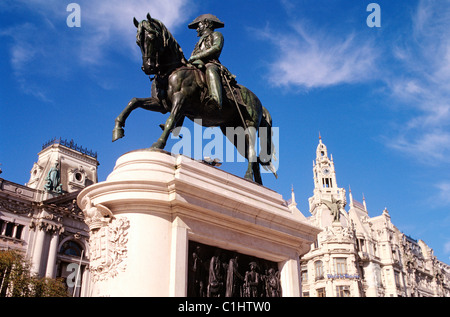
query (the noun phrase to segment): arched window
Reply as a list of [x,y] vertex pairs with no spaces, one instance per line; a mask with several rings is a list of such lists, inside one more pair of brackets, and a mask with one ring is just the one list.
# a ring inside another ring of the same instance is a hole
[[77,243],[71,240],[70,240],[68,241],[67,241],[62,245],[60,250],[60,254],[78,257],[80,257],[82,253],[83,248]]
[[320,260],[319,260],[314,263],[315,269],[315,279],[317,280],[322,279],[324,278],[323,273],[323,262]]
[[84,249],[81,244],[73,240],[67,240],[61,245],[59,252],[59,260],[56,276],[57,278],[61,278],[67,286],[68,295],[78,297],[81,295],[81,292],[83,280],[83,276],[86,266],[84,262],[79,266],[81,256],[86,257],[83,251]]

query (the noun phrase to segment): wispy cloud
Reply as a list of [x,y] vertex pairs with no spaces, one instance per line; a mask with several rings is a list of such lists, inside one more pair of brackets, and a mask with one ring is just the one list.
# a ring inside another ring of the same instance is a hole
[[88,33],[82,40],[82,49],[80,53],[81,60],[87,63],[100,63],[105,50],[115,46],[117,50],[125,49],[131,54],[136,53],[138,50],[131,50],[130,47],[134,49],[135,45],[134,37],[136,30],[132,22],[133,16],[139,20],[146,19],[147,12],[164,23],[167,27],[172,30],[185,22],[188,0],[173,0],[169,1],[147,0],[137,0],[123,1],[119,0],[101,1],[87,1],[82,0],[80,3],[83,13],[83,26],[89,29]]
[[388,78],[387,83],[390,89],[392,100],[403,103],[410,112],[415,114],[404,122],[398,122],[399,128],[395,137],[390,139],[388,144],[393,148],[416,157],[422,161],[438,163],[450,162],[450,32],[450,1],[421,0],[412,16],[411,35],[396,45],[393,51],[393,56],[403,71],[403,76],[393,74]]
[[63,4],[58,0],[5,0],[9,6],[5,5],[0,6],[1,11],[15,10],[24,14],[31,12],[34,19],[18,20],[13,24],[0,28],[0,37],[7,38],[6,44],[9,48],[10,56],[10,63],[14,76],[22,91],[44,101],[50,101],[45,81],[36,78],[67,78],[80,66],[94,71],[96,67],[102,67],[109,62],[107,58],[110,52],[118,52],[136,59],[140,57],[134,38],[136,30],[132,21],[133,17],[144,20],[148,11],[155,18],[162,19],[169,28],[175,28],[184,22],[182,15],[186,13],[187,5],[190,0],[173,0],[169,1],[147,0],[137,0],[121,1],[117,0],[101,1],[78,0],[81,10],[81,29],[69,29],[66,24],[66,18],[71,13],[66,11],[67,4]]
[[362,82],[373,78],[378,55],[378,51],[370,40],[359,39],[356,33],[350,33],[342,37],[333,36],[320,29],[305,28],[301,22],[296,22],[292,27],[291,32],[277,34],[272,30],[259,31],[260,36],[270,41],[277,51],[275,59],[270,64],[270,69],[272,84],[280,86],[293,86],[308,90],[309,89],[327,87],[342,84]]
[[275,52],[268,68],[270,75],[269,79],[273,85],[308,90],[344,84],[366,83],[375,85],[377,92],[383,84],[381,91],[387,92],[386,104],[395,116],[391,122],[386,122],[387,129],[382,139],[388,147],[427,164],[450,163],[450,32],[450,0],[419,0],[410,17],[410,21],[404,21],[403,28],[397,29],[396,35],[385,33],[382,39],[364,37],[358,32],[341,28],[339,35],[332,30],[323,30],[312,22],[296,21],[292,23],[289,31],[279,32],[269,27],[256,33],[271,44]]
[[[34,25],[30,23],[25,23],[20,25],[3,29],[0,30],[0,37],[8,38],[12,39],[12,44],[10,48],[10,61],[14,76],[22,91],[37,98],[48,103],[50,100],[45,90],[40,88],[35,84],[28,81],[28,74],[33,67],[32,65],[37,63],[37,60],[46,58],[46,51],[36,45],[36,41],[38,41],[39,35],[38,28]],[[29,36],[34,33],[34,37]]]
[[442,182],[438,184],[435,186],[437,190],[437,194],[435,197],[435,202],[436,200],[439,204],[440,205],[446,205],[450,204],[450,181],[448,182]]

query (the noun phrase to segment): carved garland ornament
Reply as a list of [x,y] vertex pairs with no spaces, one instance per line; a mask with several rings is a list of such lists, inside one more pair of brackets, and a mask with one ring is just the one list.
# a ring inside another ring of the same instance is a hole
[[85,205],[84,211],[85,215],[85,221],[88,225],[90,229],[90,237],[89,241],[90,245],[90,265],[93,282],[106,280],[115,276],[120,272],[125,271],[126,267],[128,234],[128,230],[130,226],[129,220],[125,217],[114,217],[110,210],[106,207],[100,204],[94,206],[88,197],[83,199]]

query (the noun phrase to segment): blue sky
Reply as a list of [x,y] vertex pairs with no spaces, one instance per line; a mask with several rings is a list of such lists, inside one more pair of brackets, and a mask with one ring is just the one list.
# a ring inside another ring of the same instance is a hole
[[[112,171],[117,158],[125,152],[150,146],[160,134],[159,126],[168,116],[137,109],[128,119],[124,138],[112,144],[111,135],[115,118],[132,97],[147,97],[150,93],[149,80],[141,70],[140,50],[136,45],[133,18],[144,19],[147,12],[167,25],[188,58],[197,40],[196,33],[186,25],[203,12],[215,14],[226,24],[221,31],[226,39],[220,61],[237,75],[238,82],[250,88],[270,111],[275,127],[279,127],[278,180],[268,173],[263,175],[263,184],[289,199],[292,185],[302,214],[309,215],[307,199],[313,192],[312,164],[320,133],[335,161],[338,185],[348,190],[350,185],[354,199],[361,201],[364,194],[371,217],[379,215],[386,206],[393,222],[400,230],[414,238],[424,240],[441,260],[449,263],[450,249],[450,30],[450,0],[375,1],[381,8],[381,27],[368,28],[366,7],[373,1],[358,0],[200,1],[186,0],[74,1],[81,7],[81,27],[67,27],[67,0],[1,0],[0,5],[0,160],[3,178],[25,184],[43,143],[54,137],[61,137],[98,152],[100,182]],[[226,162],[219,168],[240,176],[245,172],[245,164]],[[177,140],[171,140],[165,149],[170,149]]]

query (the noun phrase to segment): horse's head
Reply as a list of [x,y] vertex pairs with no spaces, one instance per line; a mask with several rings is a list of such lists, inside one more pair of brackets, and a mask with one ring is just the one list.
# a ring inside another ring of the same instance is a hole
[[143,63],[141,68],[147,75],[156,74],[158,70],[159,66],[159,62],[160,56],[163,52],[165,42],[164,38],[163,31],[161,24],[158,20],[151,18],[150,14],[147,14],[147,19],[140,22],[138,22],[135,17],[133,21],[137,28],[136,43],[140,47],[142,55]]

